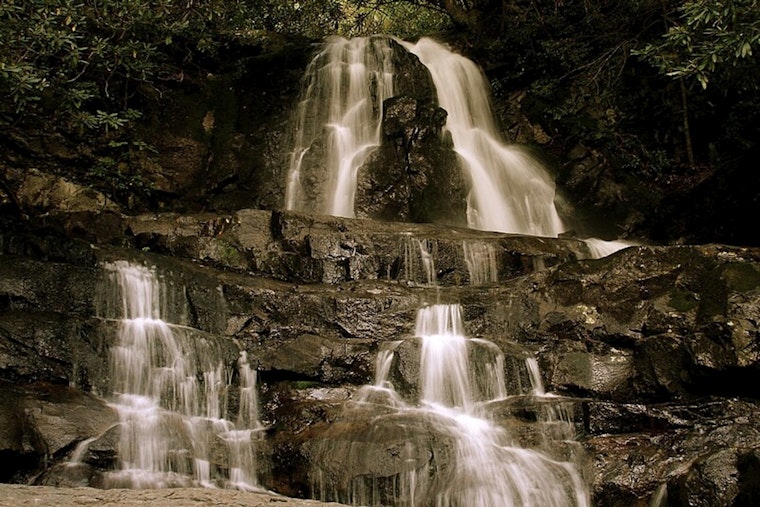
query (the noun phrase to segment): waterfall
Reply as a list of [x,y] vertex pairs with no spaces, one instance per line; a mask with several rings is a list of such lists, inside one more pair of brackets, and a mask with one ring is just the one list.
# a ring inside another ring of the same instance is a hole
[[410,280],[416,280],[421,279],[427,286],[435,286],[437,283],[437,277],[433,253],[431,251],[428,241],[415,238],[410,234],[405,234],[402,239],[403,249],[403,266],[405,279]]
[[[559,420],[552,406],[545,418],[539,405],[535,407],[540,447],[522,446],[518,437],[497,422],[495,406],[509,407],[510,398],[535,399],[544,404],[554,403],[555,398],[545,396],[543,388],[533,384],[540,397],[529,394],[507,396],[504,377],[504,354],[493,342],[465,337],[460,305],[438,304],[421,308],[417,314],[414,339],[395,342],[378,355],[375,383],[362,388],[357,395],[361,400],[348,409],[333,439],[327,438],[317,450],[316,468],[311,472],[320,498],[358,505],[389,505],[413,507],[432,505],[440,507],[585,507],[590,504],[588,488],[580,473],[581,466],[576,453],[551,452],[561,447],[579,447],[568,430],[570,411],[561,412],[564,420]],[[415,400],[394,391],[393,371],[409,370],[410,353],[419,351],[419,388],[409,390],[418,394]],[[533,360],[526,363],[536,376],[538,364]],[[523,411],[527,405],[522,401],[517,403]],[[551,428],[560,425],[562,432]]]
[[465,262],[467,266],[469,275],[469,283],[472,285],[481,285],[490,284],[498,282],[498,254],[497,250],[493,244],[472,240],[463,240],[463,250]]
[[418,311],[415,334],[422,339],[422,349],[420,361],[421,393],[421,400],[424,404],[458,408],[463,411],[471,411],[472,400],[468,366],[467,341],[462,332],[462,320],[459,306],[438,304],[423,308]]
[[587,238],[583,240],[586,244],[590,253],[591,258],[594,259],[605,257],[625,248],[638,244],[630,241],[620,240],[607,241],[597,238]]
[[[380,144],[380,124],[382,117],[382,102],[393,95],[395,74],[389,37],[352,38],[333,38],[308,66],[298,110],[286,192],[286,209],[353,217],[357,172],[369,153]],[[424,38],[415,44],[400,43],[418,58],[431,73],[440,106],[448,112],[447,127],[470,185],[467,216],[469,227],[477,229],[555,237],[564,229],[554,204],[554,184],[544,168],[522,149],[503,142],[493,119],[487,84],[480,70],[473,62],[430,39]]]
[[118,327],[118,341],[111,348],[112,405],[119,414],[118,470],[106,474],[105,483],[110,487],[153,488],[196,485],[230,487],[240,489],[259,490],[256,474],[256,445],[261,436],[255,392],[255,374],[243,352],[238,361],[240,384],[240,408],[236,425],[226,418],[232,374],[226,352],[218,339],[186,325],[164,321],[167,316],[184,316],[187,312],[182,304],[179,312],[171,312],[166,301],[178,301],[153,269],[123,261],[105,264],[109,297],[100,303],[103,318],[115,322]]
[[452,52],[444,46],[429,38],[424,38],[415,44],[404,44],[430,71],[436,88],[440,106],[448,112],[447,128],[451,134],[455,149],[468,175],[472,187],[468,196],[467,222],[469,226],[476,229],[555,237],[564,229],[554,203],[555,186],[552,180],[544,168],[521,148],[504,144],[492,116],[487,84],[480,70],[471,60]]
[[[305,79],[305,89],[298,107],[293,151],[291,155],[286,192],[286,209],[348,217],[353,217],[357,171],[372,150],[380,145],[380,130],[383,100],[392,96],[394,75],[390,39],[379,37],[349,39],[332,38],[308,66]],[[312,202],[309,192],[317,192]]]

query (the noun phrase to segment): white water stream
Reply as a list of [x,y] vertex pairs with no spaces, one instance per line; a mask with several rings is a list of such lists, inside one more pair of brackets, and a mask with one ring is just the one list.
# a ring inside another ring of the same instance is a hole
[[[374,410],[371,425],[361,435],[360,442],[347,445],[343,434],[339,434],[336,442],[322,449],[323,455],[332,460],[338,451],[345,474],[338,474],[340,484],[320,484],[323,500],[327,490],[331,499],[358,505],[373,505],[457,507],[585,507],[589,505],[589,492],[580,472],[581,464],[573,457],[560,459],[552,455],[553,448],[573,445],[568,412],[562,413],[562,421],[552,407],[536,424],[551,428],[546,432],[539,429],[543,446],[539,448],[521,446],[507,428],[497,423],[492,416],[493,404],[509,403],[504,375],[504,356],[496,345],[486,340],[466,338],[464,332],[460,305],[436,304],[419,309],[416,322],[416,340],[421,340],[419,367],[419,396],[416,403],[405,400],[393,389],[392,368],[394,355],[403,342],[394,342],[378,354],[376,377],[373,385],[364,386],[356,396],[356,410]],[[404,463],[391,485],[380,486],[381,476],[370,480],[351,475],[353,470],[367,469],[366,454],[373,456],[372,463],[385,460],[363,442],[378,434],[378,448],[393,447],[395,439],[386,444],[388,435],[405,428],[429,427],[432,437],[425,439],[414,433],[407,439],[400,456]],[[530,395],[536,399],[537,413],[545,413],[543,408],[557,398],[546,398],[539,380]],[[536,361],[528,361],[532,376],[538,374]],[[417,448],[426,442],[434,442],[431,448]],[[563,431],[552,430],[552,426],[561,427]],[[324,479],[319,469],[315,475]]]
[[[380,145],[383,101],[394,95],[394,81],[399,78],[395,67],[392,44],[400,44],[417,57],[430,72],[440,106],[448,112],[446,130],[450,133],[464,175],[469,184],[466,218],[468,226],[474,229],[549,237],[556,237],[566,229],[555,205],[555,184],[545,168],[522,147],[505,143],[492,116],[488,85],[479,67],[469,60],[430,38],[423,38],[413,44],[381,36],[351,39],[331,38],[307,68],[301,100],[298,107],[286,189],[285,209],[354,218],[358,171],[369,155]],[[605,256],[631,244],[617,241],[604,241],[592,238],[587,241],[592,258]],[[477,280],[478,285],[491,280]]]
[[565,229],[554,205],[555,188],[552,179],[541,165],[521,148],[508,145],[502,140],[492,116],[487,84],[480,69],[471,60],[452,52],[446,47],[429,38],[424,38],[415,44],[405,44],[411,53],[415,54],[431,73],[436,89],[440,106],[448,112],[446,125],[471,185],[468,201],[467,221],[470,228],[542,236],[555,237]]
[[[350,39],[334,38],[327,43],[324,50],[313,59],[306,72],[306,85],[297,115],[296,133],[286,192],[286,208],[342,216],[353,217],[357,171],[371,151],[380,144],[380,126],[383,100],[392,96],[395,74],[390,38],[372,37]],[[448,112],[447,126],[471,188],[468,198],[467,220],[470,228],[555,237],[564,229],[554,204],[554,184],[544,168],[523,150],[503,142],[493,120],[487,85],[479,68],[472,62],[431,39],[425,38],[414,44],[401,43],[412,53],[416,55],[431,73],[441,107]],[[311,157],[316,157],[327,173],[326,187],[317,193],[316,202],[308,202],[305,189],[310,183],[304,180],[304,164]],[[326,129],[328,133],[325,147],[317,143]],[[319,154],[309,152],[321,149]]]
[[[357,171],[367,157],[380,143],[380,131],[383,101],[393,95],[394,70],[389,38],[372,37],[350,39],[332,38],[308,66],[305,79],[305,91],[298,107],[294,147],[291,154],[289,174],[286,189],[286,209],[348,217],[353,217],[356,186]],[[316,189],[316,203],[309,200],[307,189],[315,184],[304,171],[312,163],[325,173],[318,178],[321,188]]]
[[166,322],[167,315],[184,315],[184,307],[178,312],[168,312],[169,289],[152,269],[122,260],[104,266],[110,276],[111,300],[100,302],[105,319],[113,319],[118,327],[118,343],[111,347],[112,405],[119,414],[118,470],[106,474],[105,481],[109,487],[154,488],[199,485],[209,487],[227,487],[249,490],[260,490],[257,480],[256,445],[261,437],[261,425],[258,421],[255,372],[251,368],[245,354],[241,353],[237,366],[240,379],[239,410],[236,424],[227,419],[228,397],[233,373],[220,344],[210,336],[185,325]]

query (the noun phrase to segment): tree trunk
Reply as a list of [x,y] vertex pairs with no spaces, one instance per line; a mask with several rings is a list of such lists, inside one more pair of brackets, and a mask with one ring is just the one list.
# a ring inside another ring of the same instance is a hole
[[691,135],[688,110],[687,91],[683,77],[679,79],[680,84],[683,115],[683,124],[687,157],[689,165],[693,169],[696,165]]

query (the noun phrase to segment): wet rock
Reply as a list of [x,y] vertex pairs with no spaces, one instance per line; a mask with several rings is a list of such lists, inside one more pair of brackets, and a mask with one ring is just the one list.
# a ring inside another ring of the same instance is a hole
[[465,226],[466,210],[466,191],[462,174],[450,138],[443,135],[442,129],[446,120],[446,113],[429,101],[423,102],[408,96],[397,96],[386,100],[383,106],[383,140],[381,146],[371,154],[359,170],[357,181],[356,206],[356,216],[391,221],[438,222]]
[[737,461],[737,455],[735,449],[724,449],[701,456],[691,464],[688,471],[673,484],[668,486],[668,501],[674,504],[701,507],[720,505],[733,505],[739,492]]
[[93,467],[87,464],[81,463],[74,464],[70,463],[61,463],[53,466],[46,470],[35,481],[37,486],[53,486],[59,488],[77,488],[97,486],[102,483],[102,478],[97,470]]
[[354,220],[331,217],[318,217],[297,213],[244,210],[232,215],[203,215],[181,216],[170,214],[137,216],[129,220],[129,229],[136,239],[136,246],[152,251],[196,260],[216,266],[256,272],[285,280],[312,283],[318,282],[334,284],[357,280],[400,280],[423,284],[491,284],[576,258],[583,247],[579,241],[528,237],[418,224],[401,224],[367,220]]
[[443,435],[437,433],[425,419],[393,413],[379,414],[371,409],[358,408],[344,412],[340,419],[334,422],[309,444],[307,454],[311,466],[309,473],[320,494],[332,499],[345,502],[350,501],[367,502],[369,497],[381,498],[387,503],[397,492],[402,476],[416,469],[422,478],[427,474],[427,466],[447,462],[447,454],[453,452],[452,442]]
[[315,335],[304,334],[289,338],[251,347],[252,355],[256,360],[262,372],[286,372],[293,376],[311,379],[317,379],[322,382],[333,384],[345,383],[352,384],[366,383],[370,381],[373,367],[374,356],[372,342],[365,340],[329,338]]
[[422,341],[418,338],[413,339],[405,339],[395,348],[393,361],[389,375],[389,382],[393,385],[395,390],[408,402],[414,405],[418,403],[421,397],[420,360],[422,348]]
[[627,435],[599,436],[584,442],[584,446],[592,460],[592,495],[594,504],[616,507],[639,505],[644,506],[648,504],[670,469],[681,466],[683,458],[675,454],[672,449],[682,434],[632,434]]
[[[0,403],[4,429],[0,434],[0,453],[19,461],[14,474],[34,472],[41,462],[51,464],[68,457],[78,443],[102,434],[117,423],[118,419],[114,411],[101,400],[78,390],[63,386],[40,383],[25,385],[13,385],[3,382]],[[3,475],[7,475],[12,466],[3,466]],[[110,448],[111,457],[116,456],[113,444]]]
[[33,261],[22,257],[4,256],[0,268],[0,309],[54,312],[70,315],[88,316],[94,314],[94,302],[92,298],[99,275],[98,270],[73,266],[69,264]]
[[630,391],[631,387],[629,381],[633,373],[633,360],[630,352],[615,349],[611,349],[604,355],[580,351],[574,351],[559,355],[551,372],[551,385],[556,386],[564,391],[577,392],[585,396],[592,395],[603,398],[620,398],[626,396]]
[[[541,450],[560,460],[570,460],[573,452],[581,454],[576,447],[581,444],[574,440],[586,433],[584,426],[586,420],[584,399],[553,396],[538,396],[531,395],[512,396],[489,403],[486,408],[489,416],[507,429],[512,437],[523,447]],[[562,447],[565,442],[568,447]]]
[[[522,299],[508,300],[485,310],[488,320],[513,333],[518,342],[553,344],[541,348],[542,362],[550,373],[550,389],[595,389],[590,382],[595,367],[602,371],[603,357],[609,358],[621,375],[629,377],[616,396],[654,400],[719,391],[728,382],[706,383],[706,378],[717,374],[726,379],[748,379],[756,375],[753,352],[755,331],[753,318],[743,318],[753,305],[757,287],[754,276],[757,254],[756,250],[707,246],[703,247],[633,248],[596,261],[579,261],[566,263],[553,270],[539,272],[514,282],[514,289],[523,295]],[[736,350],[746,351],[740,365]],[[725,274],[746,271],[745,277]],[[494,330],[485,328],[480,332],[496,334]],[[746,281],[743,285],[732,282],[740,278]],[[610,395],[618,389],[605,388]],[[524,322],[517,327],[509,322]],[[742,383],[732,382],[739,390]],[[559,357],[567,352],[571,354],[566,358]]]
[[[26,398],[22,403],[22,409],[34,435],[36,450],[45,455],[55,455],[73,450],[73,445],[86,439],[98,436],[117,423],[118,419],[114,410],[102,400],[65,387],[42,385],[35,385],[32,391],[28,392]],[[34,398],[30,396],[33,392]]]
[[39,380],[46,380],[66,384],[72,376],[72,360],[70,344],[74,341],[71,337],[77,335],[74,323],[59,314],[50,314],[19,312],[0,312],[0,369],[2,378],[28,382]]
[[[656,496],[666,496],[668,505],[733,505],[741,490],[745,499],[755,493],[757,484],[752,465],[752,458],[757,448],[758,428],[751,421],[758,411],[756,404],[744,401],[712,399],[701,403],[647,407],[639,406],[591,407],[591,421],[600,421],[593,413],[599,410],[620,410],[623,417],[618,428],[626,433],[596,435],[584,441],[584,445],[594,460],[595,476],[593,487],[596,501],[604,505],[632,505],[648,502]],[[591,428],[602,429],[595,422]],[[615,429],[609,426],[602,431]]]
[[269,481],[274,489],[284,494],[305,497],[313,494],[312,485],[309,480],[309,449],[313,442],[327,427],[340,418],[346,404],[354,394],[355,388],[337,388],[326,386],[317,382],[298,380],[294,381],[266,382],[262,394],[262,408],[263,422],[268,426],[267,445],[271,449],[272,465]]

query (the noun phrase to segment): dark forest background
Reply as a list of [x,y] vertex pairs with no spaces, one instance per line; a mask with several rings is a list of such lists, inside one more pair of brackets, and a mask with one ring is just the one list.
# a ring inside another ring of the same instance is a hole
[[[758,246],[760,238],[749,223],[759,215],[760,70],[756,55],[760,50],[760,8],[753,0],[643,1],[537,0],[322,0],[314,1],[254,0],[6,0],[0,3],[0,198],[5,221],[30,220],[38,213],[17,196],[26,172],[33,169],[63,177],[103,193],[127,213],[154,210],[223,208],[215,194],[243,195],[268,177],[254,156],[237,164],[249,164],[245,178],[238,173],[220,178],[217,187],[194,192],[160,183],[173,175],[161,174],[165,147],[157,133],[205,87],[205,96],[224,98],[219,87],[235,88],[237,102],[228,108],[248,107],[252,118],[242,119],[239,112],[228,131],[256,133],[249,124],[271,119],[272,100],[283,112],[294,105],[300,73],[320,40],[329,35],[356,36],[385,32],[407,39],[432,35],[479,63],[491,83],[494,106],[507,139],[532,146],[554,174],[568,215],[578,217],[580,227],[591,222],[605,236],[639,238],[665,243],[712,242]],[[278,207],[276,197],[258,197],[254,188],[248,207]],[[216,116],[217,132],[209,145],[234,142],[234,133],[221,134],[220,115]],[[282,135],[272,152],[287,147]],[[209,165],[225,163],[218,155]],[[203,131],[187,135],[202,140]],[[257,98],[239,99],[243,92]],[[199,154],[210,160],[209,150]]]

